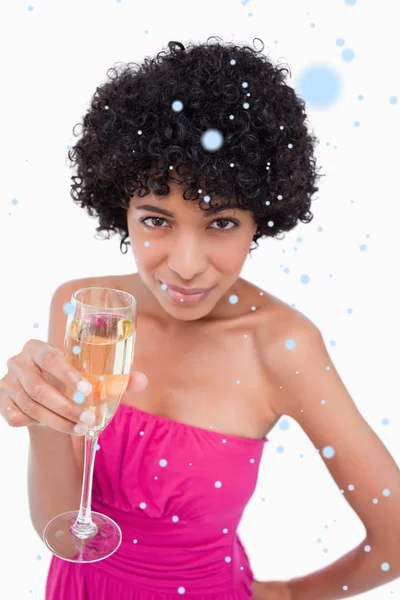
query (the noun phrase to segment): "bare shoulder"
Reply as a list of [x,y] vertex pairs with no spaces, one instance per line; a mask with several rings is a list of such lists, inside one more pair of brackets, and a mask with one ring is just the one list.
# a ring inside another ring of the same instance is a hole
[[119,289],[123,289],[123,276],[119,275],[111,275],[109,276],[97,276],[74,279],[68,280],[60,284],[56,290],[53,296],[69,298],[75,291],[85,287],[109,287]]
[[292,414],[294,396],[291,392],[291,381],[298,381],[296,376],[303,368],[304,361],[301,356],[306,352],[308,362],[312,361],[313,352],[322,347],[323,345],[321,332],[315,323],[302,312],[289,306],[289,305],[272,295],[268,294],[267,302],[260,313],[259,341],[262,360],[269,381],[277,392],[271,399],[275,413],[279,416]]
[[307,331],[318,331],[317,326],[305,315],[300,311],[292,307],[277,297],[257,287],[262,293],[264,298],[259,313],[259,330],[262,338],[262,342],[266,344],[266,347],[271,348],[276,344],[288,339],[292,333],[300,330]]
[[122,280],[123,276],[117,275],[110,275],[106,276],[97,276],[80,278],[78,279],[68,280],[64,285],[72,286],[72,287],[76,286],[76,290],[82,287],[101,286],[109,287],[110,285],[114,286],[119,280]]

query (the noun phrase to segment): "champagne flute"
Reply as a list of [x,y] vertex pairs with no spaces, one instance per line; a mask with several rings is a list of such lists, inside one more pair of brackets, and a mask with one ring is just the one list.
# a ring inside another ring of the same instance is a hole
[[84,410],[90,410],[95,416],[95,420],[85,435],[85,454],[83,480],[80,509],[63,513],[55,517],[47,524],[43,534],[43,540],[52,553],[59,558],[71,562],[85,563],[96,562],[112,555],[119,547],[122,541],[122,531],[114,520],[100,513],[91,511],[91,501],[94,464],[97,441],[101,433],[113,418],[120,404],[120,400],[128,385],[133,362],[136,333],[136,300],[132,295],[116,289],[97,287],[86,287],[73,292],[71,301],[64,306],[64,310],[68,315],[65,334],[64,354],[71,363],[92,385],[92,392],[84,398],[82,393],[67,389],[67,395],[71,400],[83,405]]

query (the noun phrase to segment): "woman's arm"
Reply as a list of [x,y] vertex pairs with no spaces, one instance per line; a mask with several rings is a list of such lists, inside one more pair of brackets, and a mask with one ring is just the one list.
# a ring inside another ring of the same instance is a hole
[[[291,579],[287,582],[290,593],[291,600],[334,600],[353,596],[380,586],[400,577],[400,543],[389,548],[386,543],[382,545],[370,542],[367,537],[361,544],[330,565],[307,575]],[[390,569],[386,571],[381,570],[381,565],[386,563],[390,564]],[[368,553],[364,548],[369,545],[371,549]]]
[[269,370],[277,386],[281,388],[275,408],[277,414],[285,414],[296,420],[319,452],[320,457],[349,504],[360,518],[366,530],[366,538],[361,544],[327,567],[305,576],[288,580],[293,600],[331,600],[348,597],[377,587],[400,577],[400,471],[395,461],[376,433],[361,415],[335,368],[327,351],[321,334],[317,327],[300,313],[287,319],[275,343],[266,345],[266,356]]

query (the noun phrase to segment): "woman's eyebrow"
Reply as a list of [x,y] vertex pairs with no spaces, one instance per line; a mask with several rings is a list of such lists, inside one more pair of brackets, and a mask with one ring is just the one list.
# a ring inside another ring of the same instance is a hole
[[[137,210],[145,210],[151,212],[159,213],[172,218],[175,217],[173,213],[163,208],[156,206],[148,204],[144,204],[136,207],[133,207]],[[207,217],[210,214],[216,214],[223,211],[233,208],[237,208],[237,205],[231,204],[232,205],[221,206],[215,207],[203,212],[203,216]]]

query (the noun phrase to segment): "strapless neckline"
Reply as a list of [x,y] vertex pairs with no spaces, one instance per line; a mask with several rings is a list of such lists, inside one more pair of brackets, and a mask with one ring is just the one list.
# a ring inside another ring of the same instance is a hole
[[197,426],[180,422],[170,418],[158,415],[144,411],[132,405],[120,402],[116,413],[120,410],[121,406],[131,412],[136,413],[149,420],[157,420],[165,423],[169,423],[179,427],[186,428],[207,434],[210,434],[214,436],[219,436],[223,439],[227,439],[239,442],[256,444],[259,445],[269,441],[267,437],[259,438],[249,438],[232,434],[222,433],[207,429]]

